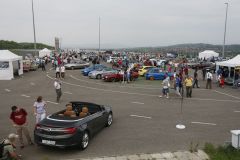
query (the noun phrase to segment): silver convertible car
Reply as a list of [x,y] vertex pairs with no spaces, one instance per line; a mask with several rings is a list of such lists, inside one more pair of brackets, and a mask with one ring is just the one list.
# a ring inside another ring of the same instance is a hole
[[118,71],[119,70],[115,70],[111,68],[103,68],[99,69],[92,71],[88,74],[89,78],[96,79],[102,79],[102,74],[113,73],[117,73]]
[[79,69],[83,69],[90,66],[90,64],[86,62],[77,60],[73,60],[69,63],[64,65],[66,69],[72,69],[70,70]]

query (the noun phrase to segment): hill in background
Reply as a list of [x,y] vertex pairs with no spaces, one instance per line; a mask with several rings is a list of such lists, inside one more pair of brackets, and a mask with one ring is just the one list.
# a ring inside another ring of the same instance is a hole
[[[0,40],[0,48],[1,50],[6,49],[10,50],[11,49],[34,49],[34,43],[28,43],[26,42],[20,43],[12,41]],[[45,45],[47,44],[37,43],[37,49],[42,49],[46,48],[50,49],[54,49],[54,47],[53,46]]]

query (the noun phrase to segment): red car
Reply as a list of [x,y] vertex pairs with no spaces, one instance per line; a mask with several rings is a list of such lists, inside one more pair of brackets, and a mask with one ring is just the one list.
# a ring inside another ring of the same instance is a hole
[[[106,82],[107,82],[122,81],[123,79],[123,74],[117,73],[111,73],[107,74],[104,74],[102,77],[102,79]],[[138,78],[139,75],[138,72],[131,72],[131,75],[130,80],[132,81]],[[126,78],[125,79],[126,81]]]

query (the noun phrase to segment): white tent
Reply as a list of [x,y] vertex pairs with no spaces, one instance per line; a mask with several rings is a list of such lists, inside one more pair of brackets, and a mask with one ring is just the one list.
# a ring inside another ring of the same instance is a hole
[[239,67],[240,65],[240,54],[235,57],[226,61],[218,62],[216,62],[216,65],[219,66],[236,67]]
[[46,48],[44,48],[44,49],[39,51],[39,57],[49,56],[48,57],[51,55],[52,51]]
[[199,53],[199,59],[204,59],[205,57],[206,60],[213,57],[219,57],[219,53],[216,52],[212,50],[206,50],[204,51]]
[[8,50],[0,50],[0,80],[10,80],[14,78],[14,73],[18,73],[16,74],[21,75],[23,74],[23,67],[22,56],[19,56],[13,53]]

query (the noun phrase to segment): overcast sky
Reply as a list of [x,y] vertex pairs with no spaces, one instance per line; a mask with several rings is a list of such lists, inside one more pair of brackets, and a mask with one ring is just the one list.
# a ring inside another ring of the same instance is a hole
[[[63,47],[98,47],[98,21],[100,15],[101,19],[101,39],[102,47],[123,47],[156,46],[163,46],[175,44],[190,43],[200,43],[223,44],[224,23],[226,7],[225,2],[229,3],[228,19],[226,44],[240,44],[240,0],[34,0],[35,17],[37,42],[46,43],[52,45],[54,44],[54,37],[61,37]],[[12,40],[20,42],[33,42],[32,14],[31,9],[31,0],[0,0],[0,39],[8,40]]]

